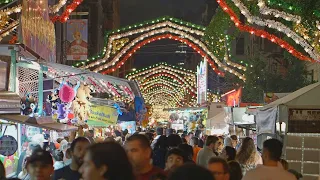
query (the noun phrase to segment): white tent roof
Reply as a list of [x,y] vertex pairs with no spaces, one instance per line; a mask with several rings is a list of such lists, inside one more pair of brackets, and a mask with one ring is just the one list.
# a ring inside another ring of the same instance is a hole
[[228,124],[225,121],[226,113],[223,111],[222,111],[215,116],[211,118],[207,119],[207,123],[206,123],[208,128],[211,128],[213,125],[215,128],[219,128],[217,129],[221,128],[221,129],[225,127]]
[[320,108],[320,83],[318,82],[305,87],[298,90],[290,94],[271,103],[261,108],[262,110],[281,105],[284,105],[290,107],[310,108]]

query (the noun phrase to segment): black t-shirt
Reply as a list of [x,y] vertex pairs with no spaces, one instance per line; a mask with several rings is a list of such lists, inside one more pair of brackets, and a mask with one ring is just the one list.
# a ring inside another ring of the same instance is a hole
[[81,174],[77,171],[75,171],[71,170],[70,166],[66,166],[63,168],[59,169],[54,172],[53,180],[79,180],[81,178]]

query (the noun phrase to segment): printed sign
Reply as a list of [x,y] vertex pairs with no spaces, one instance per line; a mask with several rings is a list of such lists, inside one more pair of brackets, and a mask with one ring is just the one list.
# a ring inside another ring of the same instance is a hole
[[51,62],[56,62],[56,51],[55,30],[54,23],[50,20],[49,15],[48,0],[40,0],[42,1],[34,0],[22,0],[22,7],[20,27],[21,32],[19,38],[21,42],[32,50],[45,60]]
[[110,125],[115,125],[117,121],[118,115],[117,109],[106,106],[92,106],[90,110],[89,120],[88,118],[88,120],[100,122]]
[[17,150],[18,149],[18,145],[17,141],[13,136],[5,135],[1,137],[0,138],[0,154],[6,156],[10,156],[14,154]]
[[73,20],[68,20],[67,25],[67,40],[69,44],[67,51],[67,60],[85,60],[87,59],[88,51],[87,45],[88,33],[87,31],[88,27],[88,23],[87,19],[71,19]]

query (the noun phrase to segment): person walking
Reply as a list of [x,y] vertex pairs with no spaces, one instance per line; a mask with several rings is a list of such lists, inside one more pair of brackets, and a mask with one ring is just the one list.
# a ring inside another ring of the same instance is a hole
[[125,148],[128,155],[130,161],[133,167],[133,171],[137,180],[149,180],[153,175],[160,174],[165,174],[163,170],[161,168],[153,166],[151,163],[151,158],[152,150],[150,145],[149,140],[145,135],[139,134],[134,134],[128,138],[125,144]]
[[192,158],[195,163],[197,159],[197,156],[199,152],[202,148],[201,148],[197,145],[199,145],[199,139],[197,137],[193,137],[190,141],[190,144],[193,148],[193,156]]
[[294,175],[285,170],[282,166],[280,162],[282,153],[283,145],[279,140],[275,139],[267,139],[263,144],[263,155],[262,153],[263,161],[263,165],[257,167],[257,168],[247,172],[243,179],[244,180],[262,180],[266,179],[271,180],[277,180],[281,179],[286,180],[295,180],[296,178]]
[[31,180],[35,180],[39,179],[44,180],[51,180],[51,177],[54,171],[53,164],[53,159],[50,153],[51,152],[46,151],[42,149],[38,149],[36,150],[35,150],[29,158],[28,158],[26,166],[27,171]]
[[54,172],[53,180],[62,180],[60,179],[69,180],[78,180],[81,178],[81,174],[78,171],[80,167],[83,163],[84,156],[88,147],[90,144],[89,140],[87,138],[83,137],[77,137],[71,144],[71,148],[70,146],[71,152],[72,160],[70,165],[63,168],[59,169]]
[[130,163],[127,155],[125,151],[119,143],[115,142],[105,142],[103,143],[98,143],[93,145],[89,147],[86,153],[84,158],[84,162],[81,166],[79,170],[82,176],[82,180],[134,180],[134,177],[131,164]]
[[241,146],[236,156],[236,159],[234,160],[238,161],[242,169],[243,175],[245,175],[247,171],[256,168],[257,165],[262,164],[262,159],[258,152],[254,143],[253,139],[249,137],[245,137],[247,138],[244,138]]
[[196,164],[205,167],[207,167],[209,159],[212,157],[214,157],[217,155],[213,152],[216,151],[219,146],[219,138],[215,136],[208,136],[206,140],[204,148],[200,150],[197,156]]

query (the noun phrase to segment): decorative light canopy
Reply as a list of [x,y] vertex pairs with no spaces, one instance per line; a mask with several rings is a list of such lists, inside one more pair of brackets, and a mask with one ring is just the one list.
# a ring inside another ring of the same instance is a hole
[[105,46],[102,53],[95,57],[90,58],[83,62],[74,64],[76,67],[80,67],[85,69],[89,69],[95,72],[99,72],[103,74],[108,74],[113,72],[117,69],[124,65],[125,61],[127,60],[137,51],[143,46],[152,42],[164,39],[170,39],[181,42],[192,48],[204,58],[208,61],[209,64],[218,75],[224,76],[224,72],[228,72],[234,74],[240,79],[245,80],[244,74],[237,72],[237,69],[241,69],[240,65],[233,63],[231,67],[220,61],[213,53],[208,50],[207,45],[200,40],[204,35],[204,27],[196,25],[173,18],[169,17],[164,17],[158,19],[135,25],[125,27],[108,33],[105,39],[106,39]]
[[[261,26],[265,26],[271,28],[273,28],[281,32],[284,32],[287,36],[291,38],[298,44],[304,48],[305,52],[311,56],[309,57],[305,55],[296,49],[287,42],[280,38],[263,30],[257,29],[250,26],[244,24],[240,21],[238,16],[235,14],[233,9],[223,0],[216,0],[221,7],[230,17],[230,18],[234,23],[236,27],[243,31],[247,31],[253,35],[259,36],[265,38],[278,45],[285,49],[294,56],[302,60],[311,61],[320,61],[320,57],[318,53],[314,51],[310,44],[294,32],[292,30],[281,23],[276,21],[266,19],[262,19],[256,16],[252,16],[245,5],[239,0],[232,0],[233,3],[239,8],[241,12],[247,19],[249,23],[254,23]],[[263,8],[263,5],[260,1],[259,5]],[[286,19],[290,20],[294,19],[288,17]]]
[[[149,67],[134,71],[125,77],[130,80],[136,80],[140,87],[141,92],[145,99],[148,104],[155,105],[164,104],[168,107],[194,106],[196,99],[196,78],[195,73],[190,70],[182,69],[184,68],[169,65],[165,63],[160,63]],[[159,98],[159,96],[171,97],[169,98]],[[189,99],[189,101],[186,100]]]

